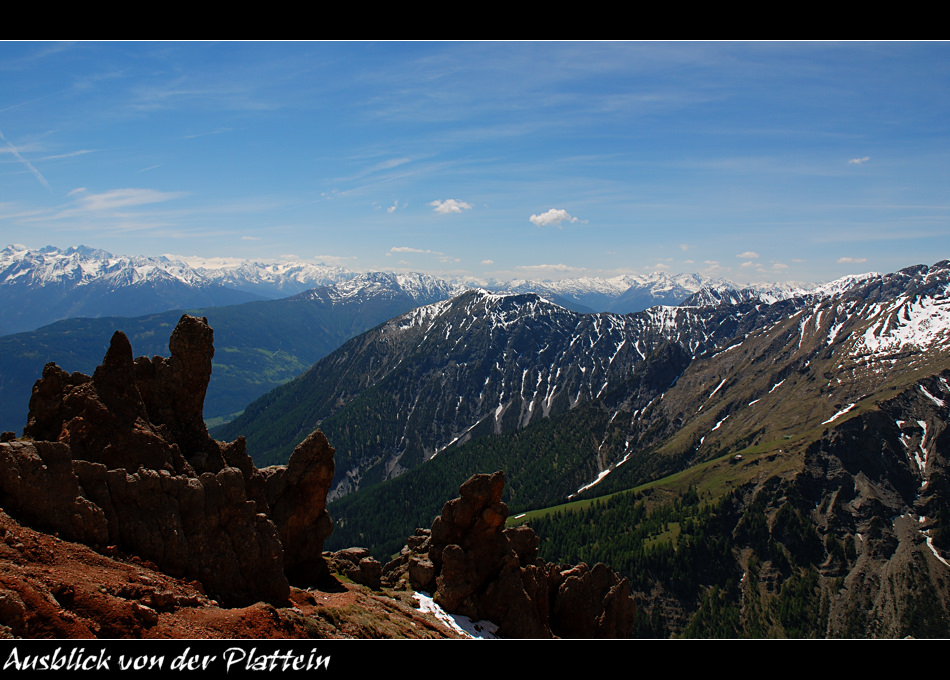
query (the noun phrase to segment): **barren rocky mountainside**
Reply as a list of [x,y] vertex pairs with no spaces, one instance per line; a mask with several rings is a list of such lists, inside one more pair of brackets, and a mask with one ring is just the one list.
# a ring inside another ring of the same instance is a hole
[[184,315],[170,337],[170,357],[134,357],[127,336],[117,331],[103,361],[92,376],[67,372],[50,362],[35,386],[23,438],[4,432],[0,446],[0,499],[3,542],[0,551],[0,628],[6,635],[30,637],[257,637],[457,637],[459,632],[418,609],[420,598],[412,590],[426,588],[446,611],[496,621],[498,635],[507,637],[630,636],[635,611],[627,582],[602,565],[559,566],[537,559],[537,536],[528,528],[504,529],[508,508],[501,502],[504,474],[473,476],[428,531],[420,530],[398,559],[385,567],[360,548],[325,554],[322,547],[333,526],[324,506],[334,467],[334,450],[318,429],[296,448],[287,464],[258,469],[246,452],[243,438],[227,443],[210,439],[202,418],[202,406],[211,372],[213,332],[205,319]]
[[585,314],[569,311],[535,294],[502,295],[474,289],[449,300],[413,310],[349,341],[298,378],[251,403],[240,417],[214,431],[224,439],[245,433],[260,463],[281,463],[307,432],[319,425],[343,451],[330,497],[338,497],[365,485],[389,479],[471,439],[520,429],[545,418],[556,416],[617,389],[658,349],[672,342],[691,357],[768,321],[778,319],[804,303],[796,298],[774,306],[755,301],[718,307],[657,307],[631,315]]

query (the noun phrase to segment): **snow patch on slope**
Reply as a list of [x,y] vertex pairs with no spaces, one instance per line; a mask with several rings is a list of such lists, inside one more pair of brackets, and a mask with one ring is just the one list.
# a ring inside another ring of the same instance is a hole
[[422,592],[414,592],[415,596],[419,602],[417,610],[425,614],[430,614],[457,633],[473,639],[498,639],[496,634],[498,626],[491,622],[483,620],[476,622],[465,616],[448,614],[438,605],[428,593]]
[[852,403],[843,409],[839,411],[830,418],[822,422],[822,425],[831,423],[837,419],[841,416],[847,413],[853,409],[856,405],[856,403]]
[[889,356],[910,349],[927,351],[937,346],[947,346],[950,342],[950,292],[945,288],[939,295],[910,299],[902,296],[890,302],[872,306],[869,315],[874,321],[855,343],[850,354],[854,357],[872,356],[878,358]]

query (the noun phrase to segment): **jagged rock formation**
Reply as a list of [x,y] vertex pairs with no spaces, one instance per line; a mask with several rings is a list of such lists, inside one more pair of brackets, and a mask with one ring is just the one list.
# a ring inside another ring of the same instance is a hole
[[11,514],[70,539],[96,546],[111,545],[154,562],[166,573],[199,581],[210,594],[233,606],[260,601],[286,603],[290,582],[310,585],[326,573],[321,555],[323,542],[333,528],[325,509],[326,492],[333,474],[333,450],[319,431],[297,446],[287,466],[259,472],[246,452],[243,437],[229,444],[212,440],[202,420],[202,405],[211,371],[213,332],[204,319],[183,315],[170,340],[171,358],[134,359],[127,336],[116,331],[103,362],[91,377],[78,373],[69,374],[50,362],[35,385],[24,440],[0,443],[0,505]]
[[158,426],[166,426],[173,439],[183,451],[189,451],[192,465],[198,470],[221,468],[223,462],[219,448],[210,438],[203,419],[203,406],[212,371],[213,345],[213,332],[205,319],[184,315],[172,333],[169,342],[170,357],[139,358],[134,364],[136,386],[142,397],[151,422]]
[[332,532],[332,522],[326,509],[326,498],[334,472],[334,450],[321,431],[316,430],[297,446],[287,466],[274,466],[264,469],[266,497],[271,519],[278,525],[281,541],[285,548],[284,561],[285,574],[297,585],[314,585],[328,574],[322,555],[324,539]]
[[504,529],[508,508],[501,500],[505,474],[500,471],[490,475],[474,475],[460,487],[460,497],[446,503],[441,516],[434,521],[431,532],[417,531],[399,557],[385,566],[384,577],[390,584],[405,579],[416,589],[431,591],[435,600],[448,612],[462,614],[474,620],[487,619],[499,624],[499,635],[510,637],[629,637],[633,626],[634,602],[629,596],[629,584],[600,562],[591,569],[585,563],[572,567],[548,563],[537,558],[538,538],[529,526]]

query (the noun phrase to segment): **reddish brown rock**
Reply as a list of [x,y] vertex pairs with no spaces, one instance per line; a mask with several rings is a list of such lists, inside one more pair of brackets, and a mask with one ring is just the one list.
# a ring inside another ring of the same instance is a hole
[[169,345],[170,357],[141,357],[136,360],[134,369],[137,389],[141,394],[151,422],[167,428],[170,440],[178,444],[182,452],[198,472],[218,472],[225,464],[219,448],[209,435],[203,419],[203,405],[212,370],[213,346],[213,331],[205,318],[183,315],[170,337]]
[[633,625],[634,609],[628,606],[630,585],[625,579],[621,579],[601,562],[590,569],[583,563],[560,574],[562,579],[557,589],[552,614],[552,626],[564,637],[584,638],[595,637],[617,637],[625,631],[627,636]]
[[263,470],[267,502],[270,507],[269,516],[277,526],[284,549],[284,569],[291,582],[301,586],[314,585],[329,575],[322,555],[324,542],[332,531],[332,522],[326,510],[326,498],[334,473],[334,451],[322,431],[316,430],[294,449],[287,466],[274,466]]
[[0,505],[14,516],[93,546],[111,545],[151,561],[167,573],[201,582],[209,594],[234,607],[262,600],[283,605],[289,596],[288,576],[307,584],[327,573],[321,556],[323,544],[332,527],[324,503],[333,473],[333,450],[320,432],[313,433],[294,453],[288,466],[270,469],[266,480],[246,452],[243,438],[227,444],[211,440],[202,418],[203,402],[211,372],[213,333],[206,320],[184,315],[170,338],[171,358],[133,359],[130,343],[122,332],[115,333],[103,361],[92,376],[70,374],[50,363],[34,387],[25,435],[35,443],[0,442]]
[[0,443],[0,507],[19,509],[20,516],[26,521],[45,530],[71,537],[75,540],[94,545],[106,543],[108,537],[108,524],[102,509],[82,496],[78,481],[73,471],[73,464],[68,446],[58,442],[13,442]]
[[170,575],[200,581],[209,594],[227,605],[242,606],[255,601],[284,602],[289,594],[289,584],[283,570],[283,549],[275,526],[245,494],[243,474],[236,468],[226,467],[216,474],[208,473],[190,477],[141,468],[133,474],[121,469],[108,470],[103,464],[76,461],[76,474],[87,497],[103,510],[108,521],[108,543],[153,562]]
[[499,634],[506,637],[629,637],[632,631],[635,606],[629,595],[629,584],[601,563],[590,569],[585,564],[564,568],[537,559],[539,540],[528,526],[504,529],[508,507],[501,501],[505,474],[498,472],[491,475],[475,475],[462,485],[459,498],[447,502],[440,517],[434,521],[430,535],[418,531],[399,557],[384,568],[384,577],[390,585],[407,581],[419,589],[434,589],[433,598],[451,613],[466,615],[474,620],[487,619],[499,625]]
[[52,363],[46,365],[42,378],[34,385],[28,422],[23,437],[39,441],[59,441],[69,445],[73,459],[100,462],[111,468],[121,467],[134,470],[141,466],[151,469],[163,469],[184,475],[192,471],[177,445],[169,439],[168,434],[151,422],[135,381],[131,346],[126,336],[118,330],[113,336],[103,362],[91,377],[78,373],[69,374]]

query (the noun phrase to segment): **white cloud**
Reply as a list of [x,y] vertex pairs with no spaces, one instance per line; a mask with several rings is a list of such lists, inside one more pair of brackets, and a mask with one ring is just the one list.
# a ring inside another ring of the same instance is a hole
[[399,206],[399,204],[398,200],[396,200],[393,205],[388,208],[387,209],[387,213],[391,214],[396,211]]
[[578,222],[578,218],[571,216],[566,210],[553,208],[539,215],[533,213],[529,219],[532,223],[539,227],[548,226],[559,226],[565,221],[573,223]]
[[745,259],[754,258],[759,258],[760,256],[759,254],[753,251],[747,251],[742,253],[737,254],[736,257]]
[[838,263],[865,263],[867,260],[867,258],[842,257],[837,260]]
[[493,265],[494,263],[494,261],[490,259],[486,259],[481,261],[481,264],[486,265]]
[[445,214],[460,213],[464,210],[468,210],[472,208],[471,204],[455,199],[448,199],[444,201],[434,200],[428,204],[434,207],[434,211],[440,214]]
[[862,158],[853,158],[848,161],[849,165],[850,164],[860,165],[870,160],[870,156],[866,156]]

